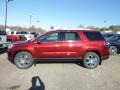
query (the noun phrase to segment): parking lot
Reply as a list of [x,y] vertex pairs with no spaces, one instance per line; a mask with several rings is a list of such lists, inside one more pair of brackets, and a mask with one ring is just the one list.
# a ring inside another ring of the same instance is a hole
[[111,57],[107,60],[102,62],[102,65],[99,66],[95,69],[87,69],[80,65],[72,63],[54,63],[50,64],[46,63],[38,64],[36,66],[32,66],[32,68],[24,70],[19,69],[14,65],[10,63],[7,59],[7,55],[5,52],[4,54],[0,54],[0,90],[120,90],[120,55],[110,56]]

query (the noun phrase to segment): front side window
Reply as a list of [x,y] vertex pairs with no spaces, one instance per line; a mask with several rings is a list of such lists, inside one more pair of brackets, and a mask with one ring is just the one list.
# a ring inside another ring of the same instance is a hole
[[79,41],[80,39],[79,34],[78,36],[77,32],[64,32],[62,37],[64,41]]
[[54,42],[59,40],[59,33],[54,33],[50,34],[44,37],[41,41],[44,42]]

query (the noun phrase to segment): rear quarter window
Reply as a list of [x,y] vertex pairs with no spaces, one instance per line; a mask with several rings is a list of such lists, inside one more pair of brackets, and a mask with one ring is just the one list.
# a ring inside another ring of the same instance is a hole
[[99,32],[87,32],[89,31],[85,32],[84,33],[88,39],[88,40],[93,41],[101,40],[105,40],[101,33]]

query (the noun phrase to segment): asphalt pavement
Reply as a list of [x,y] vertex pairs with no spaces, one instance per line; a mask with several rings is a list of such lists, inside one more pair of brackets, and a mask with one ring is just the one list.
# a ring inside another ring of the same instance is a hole
[[82,66],[78,64],[72,63],[49,63],[51,64],[45,63],[40,63],[35,66],[33,65],[31,68],[23,70],[24,69],[19,69],[14,65],[7,60],[7,55],[5,52],[4,54],[0,54],[0,90],[120,90],[120,55],[110,56],[111,57],[107,60],[102,62],[102,65],[100,65],[95,69],[87,69]]

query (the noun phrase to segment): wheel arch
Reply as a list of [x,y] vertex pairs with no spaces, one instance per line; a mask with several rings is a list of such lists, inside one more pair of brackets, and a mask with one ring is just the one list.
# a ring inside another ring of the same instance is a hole
[[26,52],[30,53],[33,58],[33,53],[32,55],[31,51],[27,50],[19,50],[21,51],[16,51],[14,55],[12,56],[14,57],[13,60],[14,62],[15,55],[19,53],[20,52]]

